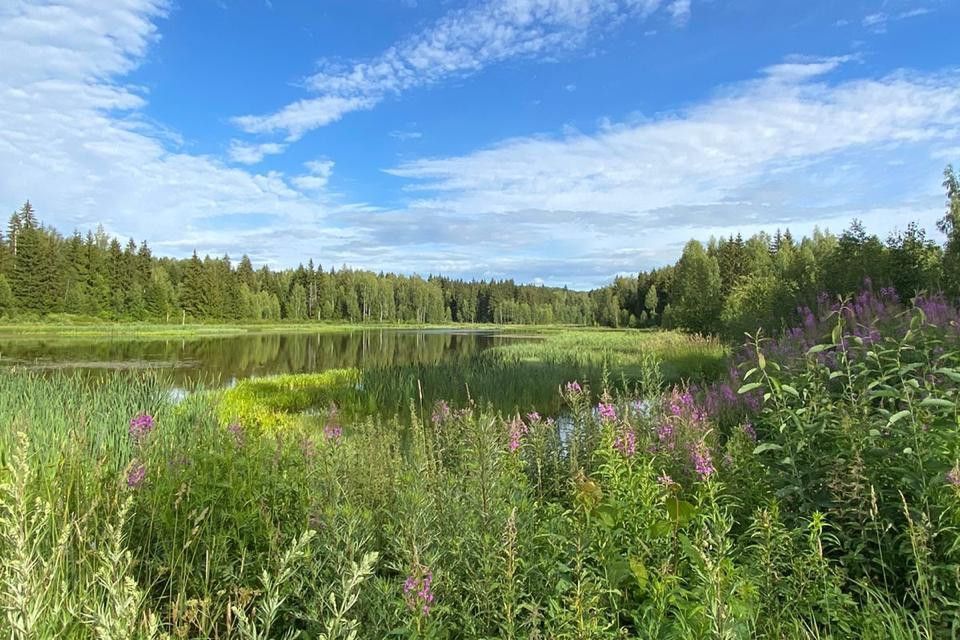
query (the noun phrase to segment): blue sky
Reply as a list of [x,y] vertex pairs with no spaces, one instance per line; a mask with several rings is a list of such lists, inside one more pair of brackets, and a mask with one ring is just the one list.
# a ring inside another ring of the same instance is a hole
[[754,0],[343,0],[288,2],[281,0],[75,0],[55,2],[9,0],[0,7],[0,204],[12,210],[29,197],[43,218],[65,232],[102,224],[116,235],[146,238],[160,255],[248,253],[256,263],[290,267],[310,258],[322,264],[587,287],[675,260],[686,238],[789,227],[797,235],[818,226],[839,231],[855,216],[881,236],[916,219],[931,229],[944,208],[939,176],[946,162],[960,162],[960,50],[954,41],[960,3],[936,0],[770,2]]

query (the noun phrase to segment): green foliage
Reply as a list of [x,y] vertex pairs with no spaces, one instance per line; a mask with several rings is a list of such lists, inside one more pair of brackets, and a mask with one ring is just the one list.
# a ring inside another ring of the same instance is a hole
[[677,326],[693,332],[704,333],[716,332],[719,328],[720,314],[723,302],[721,291],[721,280],[719,267],[716,258],[707,254],[702,245],[696,240],[689,242],[685,247],[681,258],[676,267],[674,284],[670,296],[672,312],[671,319]]
[[[707,414],[685,387],[664,390],[662,357],[688,337],[620,331],[570,336],[562,347],[576,355],[606,346],[606,362],[640,360],[632,385],[562,386],[564,406],[551,416],[497,415],[469,402],[417,409],[420,390],[439,384],[423,369],[407,385],[395,370],[333,373],[248,380],[221,394],[199,390],[174,404],[160,379],[120,376],[93,380],[0,374],[0,420],[27,432],[30,443],[0,432],[3,527],[0,604],[16,623],[64,637],[172,637],[475,638],[951,638],[960,624],[957,532],[960,494],[946,479],[958,463],[956,406],[960,399],[960,353],[955,338],[925,323],[919,313],[909,334],[858,342],[841,326],[807,356],[755,360],[745,378],[744,395],[761,390],[766,397],[753,419],[757,443],[733,414]],[[331,401],[351,403],[361,394],[379,395],[390,379],[415,401],[409,422],[351,417],[344,410],[342,433],[325,409]],[[507,350],[520,377],[532,357],[560,358],[559,342],[538,351]],[[143,411],[153,414],[157,425],[143,436],[128,436],[129,418]],[[836,367],[816,357],[836,351]],[[457,376],[441,366],[436,379]],[[143,479],[127,481],[142,464]],[[511,385],[504,367],[500,387]]]
[[271,430],[288,426],[296,420],[296,415],[310,409],[324,408],[332,404],[343,404],[356,388],[360,380],[360,373],[354,369],[331,369],[321,373],[277,376],[265,378],[250,378],[241,381],[231,388],[223,392],[218,407],[218,414],[223,423],[235,422],[253,428]]

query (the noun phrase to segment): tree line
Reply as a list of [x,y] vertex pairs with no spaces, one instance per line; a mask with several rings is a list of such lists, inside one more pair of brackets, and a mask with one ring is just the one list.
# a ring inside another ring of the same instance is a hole
[[180,259],[154,256],[147,243],[130,240],[124,245],[100,228],[84,235],[78,232],[64,238],[56,229],[42,224],[29,200],[11,217],[5,234],[0,233],[0,316],[27,319],[59,314],[73,314],[112,320],[189,321],[310,321],[438,323],[445,322],[486,323],[538,323],[589,324],[596,323],[589,293],[559,288],[516,284],[513,280],[471,281],[381,273],[344,268],[327,270],[311,261],[294,269],[272,270],[265,266],[256,270],[246,254],[235,265],[229,256]]
[[102,230],[64,237],[54,228],[41,224],[29,201],[11,216],[5,235],[0,232],[0,316],[30,318],[65,313],[115,320],[192,321],[304,321],[537,324],[565,324],[640,327],[662,326],[735,336],[761,327],[773,332],[794,320],[799,306],[814,306],[818,296],[850,294],[868,282],[878,287],[891,287],[905,298],[923,291],[960,295],[960,179],[949,165],[943,174],[948,207],[937,228],[947,237],[944,245],[928,238],[924,229],[915,223],[883,240],[871,234],[856,220],[838,236],[816,229],[811,236],[796,240],[789,231],[712,239],[706,244],[691,239],[676,264],[626,277],[617,277],[610,285],[586,292],[546,286],[518,284],[512,280],[468,281],[435,276],[423,277],[342,268],[325,270],[311,261],[294,269],[255,268],[246,254],[235,265],[229,256],[180,259],[154,256],[146,242],[122,244]]
[[915,222],[883,239],[868,233],[860,221],[855,220],[838,236],[815,229],[811,236],[796,240],[790,232],[759,233],[745,239],[740,235],[710,240],[706,245],[694,239],[687,243],[677,264],[628,277],[617,277],[611,286],[594,293],[602,323],[623,326],[661,325],[705,333],[719,333],[738,338],[761,327],[771,333],[794,323],[801,307],[816,308],[818,300],[851,294],[865,287],[883,288],[905,300],[923,292],[929,295],[945,294],[953,298],[960,296],[960,178],[950,165],[943,171],[947,210],[936,226],[947,238],[942,245],[927,236],[926,231]]

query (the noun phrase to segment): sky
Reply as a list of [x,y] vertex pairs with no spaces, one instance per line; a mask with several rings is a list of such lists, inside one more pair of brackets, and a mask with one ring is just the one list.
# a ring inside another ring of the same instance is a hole
[[147,240],[157,255],[249,255],[255,264],[289,268],[311,258],[320,265],[539,283],[584,288],[675,261],[688,239],[789,228],[796,237],[817,227],[839,232],[856,217],[881,238],[917,220],[939,240],[934,221],[943,214],[942,170],[950,162],[960,165],[960,0],[513,0],[58,0],[0,1],[0,214],[30,199],[42,220],[66,233],[102,225],[113,235]]

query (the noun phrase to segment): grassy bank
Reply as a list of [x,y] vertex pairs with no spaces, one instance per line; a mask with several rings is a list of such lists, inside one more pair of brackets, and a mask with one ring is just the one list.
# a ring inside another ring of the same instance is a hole
[[224,337],[231,336],[270,333],[284,333],[305,332],[310,333],[356,331],[387,329],[475,329],[492,328],[474,325],[428,325],[385,323],[367,323],[361,324],[314,322],[247,323],[242,324],[226,323],[201,323],[174,324],[127,322],[108,322],[59,318],[36,322],[26,322],[0,323],[0,339],[21,338],[108,338],[131,339]]
[[713,379],[722,374],[729,351],[719,340],[670,331],[595,329],[567,329],[545,328],[538,333],[543,339],[499,346],[484,354],[505,362],[524,363],[539,362],[585,369],[596,369],[605,367],[615,376],[625,375],[634,378],[639,375],[645,357],[655,357],[661,362],[664,376],[668,381],[675,382],[681,379]]

